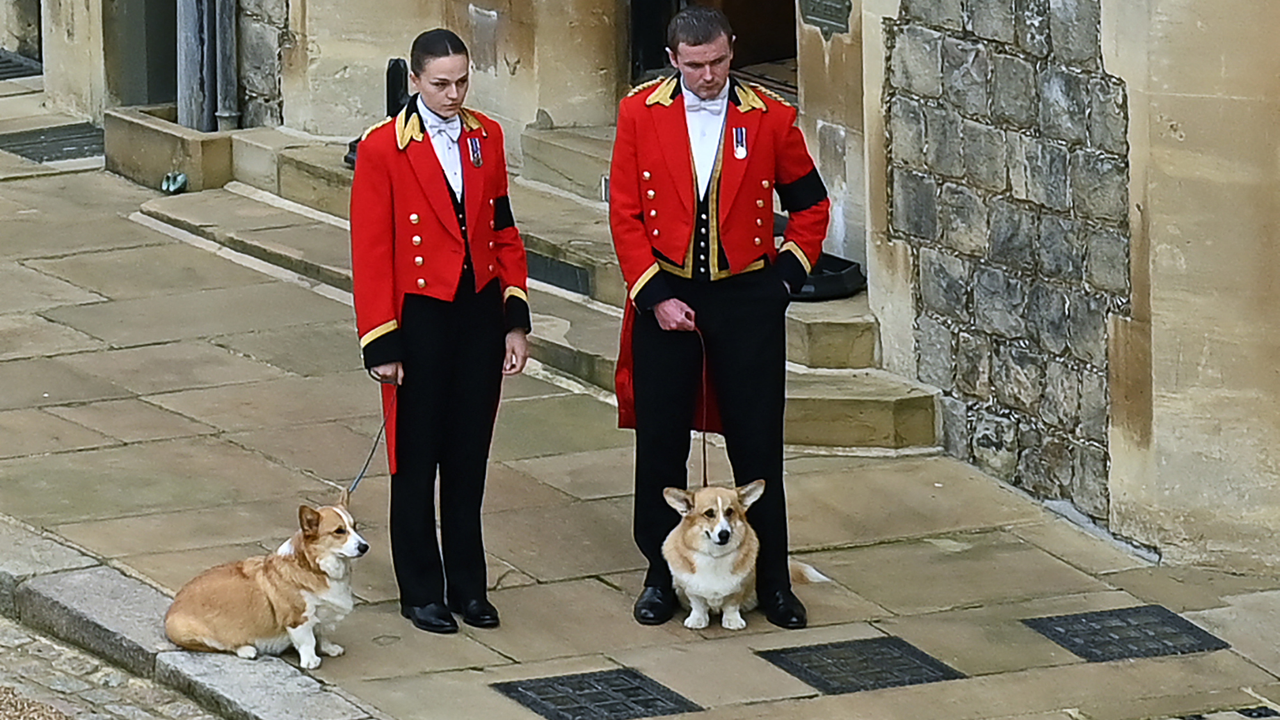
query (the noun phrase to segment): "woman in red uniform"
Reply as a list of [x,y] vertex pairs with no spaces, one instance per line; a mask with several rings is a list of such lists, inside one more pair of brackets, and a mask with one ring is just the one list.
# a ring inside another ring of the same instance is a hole
[[[504,375],[521,373],[527,358],[526,333],[530,330],[526,255],[511,213],[502,130],[496,122],[463,106],[469,82],[469,56],[464,42],[452,31],[437,29],[419,35],[412,45],[410,83],[416,94],[399,114],[370,129],[359,145],[351,201],[352,256],[356,318],[365,367],[382,384],[391,474],[391,545],[402,613],[420,629],[440,633],[457,632],[455,613],[471,626],[496,627],[500,617],[486,596],[486,566],[481,529],[481,506],[489,450]],[[437,472],[440,484],[440,536],[437,544],[434,497]]]

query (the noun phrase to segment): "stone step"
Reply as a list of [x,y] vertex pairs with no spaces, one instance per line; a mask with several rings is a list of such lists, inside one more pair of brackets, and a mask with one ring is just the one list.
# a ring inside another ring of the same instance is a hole
[[603,180],[608,174],[615,131],[614,126],[553,129],[526,128],[521,137],[523,166],[522,174],[525,178],[550,185],[590,200],[601,201],[606,199]]
[[[153,199],[141,206],[143,215],[308,277],[348,290],[351,286],[346,221],[272,196],[240,183],[230,183],[227,188]],[[925,387],[875,369],[819,370],[791,363],[788,376],[788,444],[846,447],[905,448],[935,446],[935,394]],[[531,295],[535,333],[530,337],[533,357],[551,367],[608,390],[613,389],[622,311],[617,307],[534,280]],[[833,351],[821,331],[821,312],[794,303],[797,313],[810,313],[815,321],[799,344],[807,344],[814,357]],[[846,301],[847,312],[856,312],[857,299]]]

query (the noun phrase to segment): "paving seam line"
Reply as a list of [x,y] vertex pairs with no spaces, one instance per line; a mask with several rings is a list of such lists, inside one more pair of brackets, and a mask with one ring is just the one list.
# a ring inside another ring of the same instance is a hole
[[0,612],[22,624],[83,649],[138,676],[169,686],[201,705],[231,720],[293,720],[301,716],[322,720],[374,720],[387,717],[276,657],[249,662],[230,655],[181,651],[163,636],[162,618],[171,600],[167,594],[81,551],[0,515],[0,536],[14,553],[0,556]]

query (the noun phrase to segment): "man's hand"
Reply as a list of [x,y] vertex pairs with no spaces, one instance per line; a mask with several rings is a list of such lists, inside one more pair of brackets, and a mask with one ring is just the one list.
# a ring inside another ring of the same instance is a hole
[[528,345],[525,331],[521,329],[511,329],[506,336],[506,356],[503,367],[503,375],[515,375],[522,372],[528,360]]
[[389,363],[373,367],[369,371],[371,375],[380,382],[387,383],[402,384],[404,373],[402,363],[398,361]]
[[668,331],[692,331],[696,329],[694,310],[678,298],[670,298],[655,305],[653,309],[661,329]]

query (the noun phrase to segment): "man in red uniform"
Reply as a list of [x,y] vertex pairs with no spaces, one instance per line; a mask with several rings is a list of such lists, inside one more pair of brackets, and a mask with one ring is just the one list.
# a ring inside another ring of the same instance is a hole
[[[785,314],[791,291],[799,288],[821,250],[829,219],[829,199],[795,122],[797,110],[767,91],[729,79],[733,33],[725,16],[717,10],[692,5],[675,16],[668,29],[668,51],[677,75],[638,87],[621,103],[610,175],[610,220],[614,243],[631,301],[627,308],[617,377],[621,423],[636,428],[634,539],[649,563],[644,589],[635,604],[634,616],[641,624],[661,624],[672,617],[676,604],[670,572],[661,555],[661,543],[679,519],[664,502],[663,487],[687,484],[686,462],[703,378],[703,353],[736,482],[740,485],[764,477],[767,489],[748,514],[761,543],[756,576],[760,606],[772,624],[791,629],[806,626],[805,608],[792,592],[787,564],[787,535],[782,453],[785,392]],[[773,243],[774,192],[790,217],[781,249]]]
[[[504,374],[521,373],[528,355],[525,334],[529,329],[526,255],[511,213],[502,129],[495,121],[462,106],[470,78],[468,50],[456,34],[439,28],[419,35],[411,50],[411,82],[417,93],[400,113],[368,131],[359,146],[351,199],[352,264],[356,320],[365,365],[382,386],[391,479],[391,543],[402,613],[423,631],[456,633],[455,612],[469,625],[492,628],[500,623],[497,611],[487,600],[486,564],[481,533],[481,508],[487,460]],[[436,539],[435,486],[438,471],[440,483],[440,543]]]

